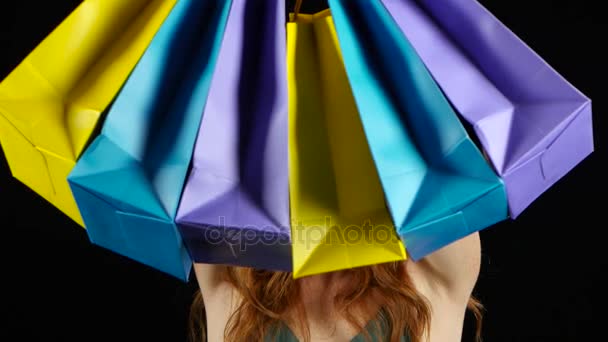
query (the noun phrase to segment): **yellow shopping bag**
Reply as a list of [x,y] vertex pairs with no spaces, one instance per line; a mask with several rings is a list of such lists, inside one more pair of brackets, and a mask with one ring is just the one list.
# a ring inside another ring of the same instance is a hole
[[293,267],[294,277],[298,277],[349,268],[406,259],[405,250],[393,226],[385,203],[382,188],[367,143],[343,64],[338,42],[330,12],[326,11],[313,15],[298,14],[296,21],[288,23],[287,32],[288,38],[289,136],[290,198],[291,203]]
[[81,225],[82,220],[66,179],[93,133],[102,113],[118,92],[160,26],[177,0],[86,0],[37,47],[26,58],[0,85],[0,141],[13,175]]

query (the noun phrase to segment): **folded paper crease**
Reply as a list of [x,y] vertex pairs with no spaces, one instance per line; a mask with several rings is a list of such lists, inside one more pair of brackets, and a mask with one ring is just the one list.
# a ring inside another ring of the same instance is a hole
[[192,161],[192,165],[178,211],[177,220],[195,262],[218,263],[285,271],[291,271],[289,200],[287,150],[287,95],[285,57],[285,5],[283,0],[234,0],[199,131]]
[[115,96],[174,4],[176,0],[134,1],[106,0],[86,0],[30,53],[25,59],[0,85],[0,140],[13,176],[35,191],[82,226],[83,222],[66,180],[67,176],[94,133],[103,112]]
[[193,263],[174,220],[189,166],[198,126],[200,122],[231,2],[181,0],[175,6],[155,36],[110,109],[101,133],[85,151],[68,178],[92,242],[98,245],[186,281]]
[[344,68],[338,41],[329,10],[315,15],[299,14],[297,22],[288,22],[288,71],[290,102],[290,186],[292,225],[293,270],[295,278],[309,275],[405,259],[405,249],[397,235],[385,205],[382,189],[369,150]]
[[469,234],[492,225],[507,218],[506,196],[504,186],[472,141],[420,58],[379,0],[329,0],[344,56],[344,62],[366,135],[383,188],[392,218],[413,259],[417,260]]
[[[381,0],[403,33],[412,44],[439,85],[456,109],[474,128],[475,132],[494,167],[505,182],[509,201],[510,217],[515,218],[540,195],[593,151],[593,139],[590,100],[570,84],[478,2],[473,0],[447,0],[440,3],[427,0]],[[563,155],[558,158],[559,152],[548,152],[553,149],[552,144],[565,130],[574,130],[566,134],[577,149],[559,145]],[[550,155],[552,170],[539,171],[545,169],[542,156],[545,152]],[[575,126],[568,124],[576,120],[579,124]]]

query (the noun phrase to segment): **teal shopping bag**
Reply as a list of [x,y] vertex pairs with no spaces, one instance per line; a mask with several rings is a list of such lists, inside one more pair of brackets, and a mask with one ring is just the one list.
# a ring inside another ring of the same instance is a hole
[[90,240],[94,243],[184,280],[188,279],[192,263],[174,221],[214,68],[231,4],[231,1],[180,0],[164,23],[136,67],[110,110],[100,135],[85,152],[68,178],[73,193],[84,220]]
[[504,186],[472,141],[453,110],[417,54],[379,0],[329,0],[333,15],[346,69],[368,141],[383,188],[392,219],[412,258],[417,260],[473,232],[483,229],[507,218],[507,204]]

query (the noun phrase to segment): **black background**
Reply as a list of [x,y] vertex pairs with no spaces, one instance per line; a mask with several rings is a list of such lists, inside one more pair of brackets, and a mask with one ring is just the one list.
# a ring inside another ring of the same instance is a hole
[[[606,162],[605,144],[606,112],[598,78],[606,69],[599,66],[603,39],[597,32],[600,11],[592,8],[594,1],[559,2],[546,0],[524,1],[483,0],[482,3],[579,89],[593,99],[596,152],[542,196],[514,222],[502,223],[482,231],[483,257],[482,271],[476,292],[487,308],[483,335],[486,341],[574,341],[603,340],[606,304],[605,273],[608,269],[605,254],[608,242],[604,239],[606,223],[605,189],[607,173],[601,164]],[[37,195],[11,177],[5,159],[0,157],[0,261],[1,265],[0,312],[0,341],[116,341],[129,339],[136,341],[185,341],[188,308],[197,285],[194,279],[186,284],[89,243],[85,232]],[[2,0],[0,7],[0,79],[4,78],[37,44],[79,4],[79,0],[28,0],[12,1]],[[322,1],[304,0],[304,11],[314,11],[325,6]],[[470,317],[466,321],[465,341],[471,340]]]

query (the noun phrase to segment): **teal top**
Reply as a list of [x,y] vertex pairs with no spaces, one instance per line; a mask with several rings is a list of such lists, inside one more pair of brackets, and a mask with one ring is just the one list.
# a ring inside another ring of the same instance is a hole
[[[369,334],[371,338],[370,342],[377,342],[386,341],[386,336],[382,333],[386,330],[386,324],[383,319],[371,320],[366,326],[365,329]],[[272,333],[268,334],[264,342],[300,342],[291,330],[286,324],[281,324],[277,330],[276,335]],[[350,342],[366,342],[365,335],[363,332],[354,337]],[[406,335],[402,335],[400,342],[409,342],[409,337]],[[375,324],[376,321],[380,324]],[[380,329],[376,328],[380,326]]]

